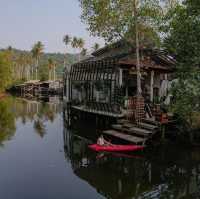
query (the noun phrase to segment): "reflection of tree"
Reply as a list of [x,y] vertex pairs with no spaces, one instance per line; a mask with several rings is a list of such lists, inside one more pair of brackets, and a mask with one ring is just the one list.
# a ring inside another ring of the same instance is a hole
[[16,98],[14,101],[14,108],[15,116],[18,120],[20,118],[23,124],[24,124],[29,121],[33,122],[33,126],[36,132],[39,134],[42,139],[46,133],[45,124],[47,121],[53,122],[58,115],[61,111],[61,103],[54,103],[40,102],[36,100],[31,100],[20,98]]
[[34,128],[38,134],[38,136],[39,134],[42,139],[46,133],[45,125],[44,124],[42,120],[40,119],[38,119],[34,121]]
[[45,120],[48,120],[52,122],[54,121],[56,113],[54,109],[53,109],[51,104],[46,103],[42,102],[41,105],[41,106],[39,110],[37,115],[39,116],[37,117],[43,118],[43,116]]
[[15,120],[14,115],[11,108],[11,99],[9,98],[5,98],[7,99],[0,100],[0,144],[2,145],[4,141],[9,140],[13,135],[14,137],[15,129]]
[[53,122],[54,120],[61,111],[61,103],[54,103],[40,102],[36,100],[30,100],[23,98],[16,98],[13,103],[13,108],[15,112],[15,115],[17,119],[19,118],[24,122],[32,121],[36,119],[41,118],[42,120],[49,121]]
[[3,144],[4,141],[9,139],[14,135],[15,131],[15,118],[17,119],[21,119],[21,123],[25,124],[28,122],[32,122],[35,130],[40,136],[42,138],[43,138],[46,132],[45,126],[45,122],[50,121],[52,123],[61,111],[61,104],[57,102],[58,103],[49,103],[39,102],[35,100],[29,100],[20,98],[10,97],[6,97],[5,99],[1,100],[0,101],[0,144]]

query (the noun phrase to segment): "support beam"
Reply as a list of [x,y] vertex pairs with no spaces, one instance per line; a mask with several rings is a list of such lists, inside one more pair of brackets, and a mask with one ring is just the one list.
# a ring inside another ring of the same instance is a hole
[[151,75],[150,84],[150,101],[153,102],[154,95],[153,91],[154,85],[154,71],[151,71]]

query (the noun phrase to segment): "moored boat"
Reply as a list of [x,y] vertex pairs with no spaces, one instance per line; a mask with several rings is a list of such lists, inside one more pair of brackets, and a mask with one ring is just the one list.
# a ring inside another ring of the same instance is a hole
[[92,144],[94,145],[89,145],[88,147],[93,150],[98,151],[108,151],[112,152],[117,151],[115,152],[120,151],[136,151],[143,150],[144,148],[144,146],[136,145],[103,145],[103,146],[96,144]]

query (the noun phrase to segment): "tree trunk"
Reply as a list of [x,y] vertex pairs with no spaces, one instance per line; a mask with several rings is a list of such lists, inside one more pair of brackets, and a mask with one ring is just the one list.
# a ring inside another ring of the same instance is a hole
[[48,79],[51,80],[51,68],[49,68],[48,75],[49,76]]
[[134,10],[135,26],[135,35],[136,51],[136,58],[137,62],[136,66],[137,74],[137,95],[141,95],[142,91],[141,86],[141,80],[140,65],[140,56],[139,41],[138,23],[137,20],[137,3],[136,1],[138,0],[134,0]]
[[55,69],[55,64],[53,69],[54,75],[54,82],[56,80],[56,76]]
[[36,80],[38,80],[38,69],[39,63],[39,59],[37,57],[36,62]]

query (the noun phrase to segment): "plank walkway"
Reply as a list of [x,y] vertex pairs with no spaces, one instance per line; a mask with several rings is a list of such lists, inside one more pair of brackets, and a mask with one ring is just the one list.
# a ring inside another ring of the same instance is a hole
[[103,133],[128,141],[136,144],[140,143],[145,144],[146,141],[150,139],[152,139],[153,135],[158,131],[159,127],[158,123],[154,121],[155,122],[152,122],[153,120],[144,121],[144,119],[141,123],[137,124],[131,123],[131,122],[125,119],[121,119],[117,121],[119,123],[112,125],[112,129],[104,131]]
[[142,122],[153,125],[157,126],[161,124],[159,122],[149,118],[149,119],[146,118],[142,120]]
[[131,135],[126,134],[118,132],[119,131],[111,130],[107,130],[102,132],[105,134],[110,135],[124,140],[137,144],[144,144],[146,140],[145,138],[142,138]]
[[148,137],[152,135],[153,133],[154,132],[143,129],[132,126],[131,128],[127,128],[122,126],[123,125],[112,125],[113,129],[120,131],[129,133],[130,134],[135,134],[141,136]]
[[142,122],[139,124],[139,126],[149,130],[155,130],[159,127],[158,126],[146,123]]

